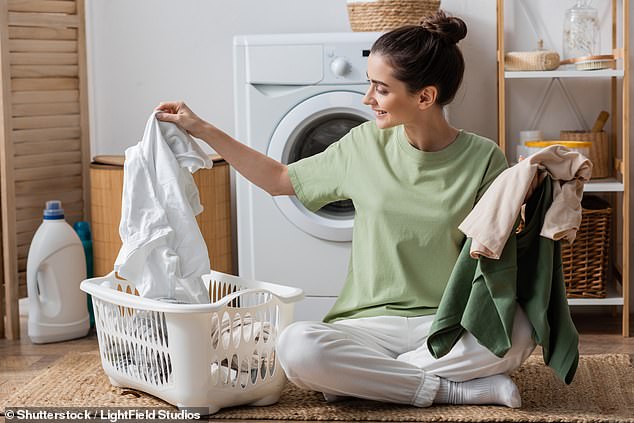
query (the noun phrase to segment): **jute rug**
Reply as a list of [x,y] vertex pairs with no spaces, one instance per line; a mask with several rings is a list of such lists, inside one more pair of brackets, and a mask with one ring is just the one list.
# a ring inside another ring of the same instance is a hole
[[[237,407],[223,410],[212,416],[213,420],[227,419],[250,420],[407,421],[446,421],[473,422],[494,421],[529,422],[634,422],[634,370],[627,354],[582,355],[574,382],[566,387],[543,363],[541,357],[533,356],[512,376],[521,392],[523,405],[520,410],[497,406],[433,406],[425,409],[353,399],[336,403],[326,403],[320,394],[296,388],[288,383],[278,404],[267,407]],[[143,393],[112,387],[102,370],[98,352],[68,354],[8,398],[1,407],[42,407],[170,407],[165,402]]]

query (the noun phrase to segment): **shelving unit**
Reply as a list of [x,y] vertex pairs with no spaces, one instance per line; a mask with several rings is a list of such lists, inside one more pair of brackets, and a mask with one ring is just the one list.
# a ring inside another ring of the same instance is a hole
[[[615,156],[614,165],[615,177],[611,178],[593,180],[585,186],[584,192],[608,193],[614,197],[620,197],[622,205],[619,209],[622,221],[618,230],[622,237],[622,249],[618,253],[622,254],[622,267],[613,273],[620,275],[620,282],[615,280],[608,283],[608,293],[606,298],[579,298],[569,299],[569,304],[576,306],[622,306],[622,333],[624,337],[629,336],[630,269],[629,260],[630,226],[629,218],[630,190],[629,186],[630,174],[629,156],[630,152],[629,143],[629,83],[629,0],[611,0],[612,18],[612,49],[617,62],[616,69],[589,71],[566,70],[542,71],[508,72],[504,69],[505,42],[504,37],[504,10],[505,0],[497,0],[497,37],[498,113],[498,138],[500,147],[508,155],[507,129],[506,90],[511,81],[516,79],[591,78],[608,78],[611,82],[612,150]],[[617,37],[619,26],[622,33],[622,47],[618,46]],[[621,145],[621,157],[616,159],[617,139]],[[614,256],[610,265],[616,265]],[[616,132],[615,128],[620,128],[620,136]],[[619,79],[621,83],[620,91],[618,87]]]

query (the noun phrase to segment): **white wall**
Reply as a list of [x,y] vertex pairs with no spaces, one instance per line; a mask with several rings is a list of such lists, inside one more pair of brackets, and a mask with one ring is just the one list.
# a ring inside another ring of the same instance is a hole
[[[301,32],[350,32],[345,0],[269,0],[265,1],[169,0],[89,0],[87,4],[87,26],[91,115],[91,141],[93,154],[123,154],[125,148],[136,143],[142,136],[145,120],[160,100],[183,99],[200,115],[229,133],[233,133],[232,52],[232,37],[237,34]],[[495,19],[495,1],[478,1],[454,0],[443,2],[446,9],[464,18],[469,26],[469,36],[462,43],[468,68],[463,87],[452,107],[452,120],[460,126],[492,138],[496,138]]]
[[[88,0],[86,12],[88,47],[92,154],[123,154],[125,148],[136,143],[142,135],[146,119],[160,100],[183,99],[201,116],[232,135],[234,127],[232,81],[232,37],[237,34],[315,32],[350,32],[345,0],[223,0]],[[496,47],[496,0],[443,0],[442,7],[449,12],[463,18],[468,24],[468,35],[461,45],[467,64],[463,85],[450,109],[452,124],[497,140]],[[572,0],[554,3],[550,0],[525,1],[544,24],[539,24],[546,46],[560,50],[563,10],[573,4]],[[527,127],[543,88],[536,88],[534,82],[514,84],[508,123],[513,134]],[[531,29],[525,16],[517,8],[508,19],[506,28],[507,46],[512,49],[533,49],[537,37]],[[580,102],[585,119],[591,124],[600,107],[607,109],[607,91],[592,84],[574,84],[580,99],[592,95],[594,102]],[[574,130],[575,121],[559,93],[555,93],[552,105],[547,109],[543,124],[557,130],[567,126]],[[603,47],[607,48],[609,33],[607,0],[597,0],[604,23]],[[506,1],[509,14],[517,2]],[[634,83],[631,95],[634,99]]]
[[220,1],[214,0],[91,0],[86,4],[89,70],[89,82],[91,89],[91,142],[93,154],[123,154],[125,148],[140,141],[147,117],[161,100],[185,100],[195,112],[226,131],[233,133],[232,50],[232,37],[237,34],[289,32],[323,32],[350,31],[347,19],[345,2],[341,0],[271,0],[263,1],[241,0]]

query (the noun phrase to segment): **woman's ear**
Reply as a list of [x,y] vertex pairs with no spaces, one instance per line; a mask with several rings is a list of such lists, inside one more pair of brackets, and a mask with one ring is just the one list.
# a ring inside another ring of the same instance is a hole
[[428,86],[424,88],[419,92],[419,107],[421,110],[425,110],[429,108],[435,104],[438,94],[438,89],[434,86]]

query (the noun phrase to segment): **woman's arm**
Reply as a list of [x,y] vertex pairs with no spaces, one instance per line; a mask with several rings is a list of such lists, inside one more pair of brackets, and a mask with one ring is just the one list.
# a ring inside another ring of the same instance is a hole
[[174,123],[195,137],[204,141],[209,145],[244,177],[273,196],[280,195],[295,195],[288,173],[287,166],[239,142],[211,124],[203,120],[196,115],[182,102],[164,102],[157,107],[157,119]]

